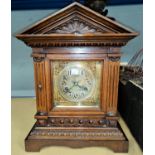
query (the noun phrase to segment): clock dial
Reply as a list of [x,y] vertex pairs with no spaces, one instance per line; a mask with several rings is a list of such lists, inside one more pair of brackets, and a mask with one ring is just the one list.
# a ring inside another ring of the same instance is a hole
[[53,87],[53,97],[54,107],[59,107],[64,108],[62,107],[72,108],[76,108],[95,107],[99,107],[100,105],[100,92],[102,64],[102,61],[55,61],[51,64],[53,69],[52,73]]
[[84,67],[81,65],[77,63],[76,63],[68,66],[61,71],[59,75],[58,90],[59,88],[60,93],[63,97],[69,101],[76,102],[82,101],[86,99],[91,96],[92,93],[94,89],[95,85],[95,79],[93,74],[88,68]]

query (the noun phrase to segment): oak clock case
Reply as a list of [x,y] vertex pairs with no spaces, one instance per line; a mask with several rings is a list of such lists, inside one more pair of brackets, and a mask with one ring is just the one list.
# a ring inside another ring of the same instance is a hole
[[128,152],[128,141],[118,122],[117,105],[117,100],[119,76],[119,68],[121,53],[120,51],[122,46],[126,45],[126,43],[137,35],[134,31],[117,22],[110,19],[74,1],[74,3],[38,22],[31,27],[16,36],[19,39],[32,48],[32,54],[34,65],[34,72],[36,96],[36,103],[37,111],[35,115],[36,122],[25,139],[25,150],[31,152],[35,152],[46,146],[67,146],[75,148],[83,147],[98,146],[108,147],[115,152]]

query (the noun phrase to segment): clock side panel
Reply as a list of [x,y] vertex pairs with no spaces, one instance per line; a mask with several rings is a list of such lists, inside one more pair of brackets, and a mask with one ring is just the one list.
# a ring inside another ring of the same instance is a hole
[[104,66],[103,82],[104,80],[105,85],[103,85],[103,87],[102,94],[103,92],[102,98],[104,105],[104,109],[105,109],[107,114],[111,116],[115,116],[117,112],[118,93],[119,74],[120,64],[120,60],[119,62],[120,56],[121,55],[116,55],[112,56],[112,54],[110,57],[109,55],[105,61]]
[[46,83],[46,78],[45,73],[46,75],[46,70],[45,57],[33,57],[34,68],[34,72],[35,84],[36,98],[37,112],[46,113],[47,111],[47,92],[46,88],[47,90]]

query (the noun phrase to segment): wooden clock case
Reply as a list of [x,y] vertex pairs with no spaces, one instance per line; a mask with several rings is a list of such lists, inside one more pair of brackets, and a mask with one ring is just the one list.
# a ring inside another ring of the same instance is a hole
[[[115,21],[113,21],[106,17],[74,1],[74,3],[38,22],[31,27],[16,36],[19,39],[25,42],[28,46],[32,47],[32,55],[34,62],[34,72],[35,82],[36,98],[37,112],[35,116],[36,122],[25,140],[25,147],[26,151],[39,151],[43,146],[58,145],[67,146],[77,148],[77,147],[96,146],[106,146],[116,152],[128,152],[128,141],[121,128],[118,123],[117,106],[117,100],[119,76],[120,58],[121,57],[120,48],[125,45],[131,39],[138,35],[128,28]],[[90,109],[86,108],[82,109],[78,108],[74,109],[74,108],[69,109],[67,108],[55,109],[53,103],[53,92],[52,67],[51,62],[56,60],[61,61],[103,61],[102,70],[102,74],[100,104],[99,108]]]

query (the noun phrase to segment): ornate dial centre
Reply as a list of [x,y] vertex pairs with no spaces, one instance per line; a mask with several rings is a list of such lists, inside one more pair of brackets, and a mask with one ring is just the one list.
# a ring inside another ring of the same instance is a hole
[[88,68],[81,65],[77,63],[70,65],[66,67],[59,73],[59,77],[58,88],[60,93],[65,99],[69,101],[76,102],[82,101],[86,99],[91,96],[92,92],[93,92],[95,83],[95,79],[93,73]]

